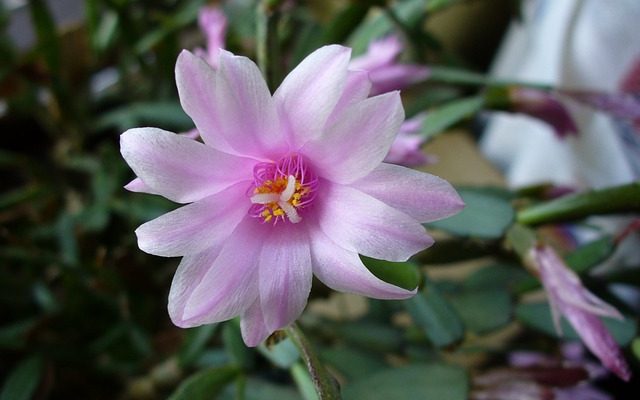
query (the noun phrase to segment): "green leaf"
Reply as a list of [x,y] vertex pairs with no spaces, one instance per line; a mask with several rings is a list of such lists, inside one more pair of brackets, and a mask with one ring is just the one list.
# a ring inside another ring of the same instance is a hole
[[233,381],[240,371],[235,367],[226,366],[228,367],[212,368],[197,372],[182,382],[173,394],[169,398],[169,400],[208,400],[213,398],[223,391],[226,385]]
[[411,262],[392,262],[383,260],[379,260],[363,256],[360,256],[364,264],[375,276],[384,281],[408,290],[413,290],[420,284],[420,274],[417,265]]
[[178,102],[164,101],[162,102],[146,102],[132,103],[117,109],[105,113],[96,121],[96,127],[98,130],[103,129],[114,128],[120,131],[126,130],[130,128],[148,124],[166,129],[185,130],[193,127],[193,123],[189,117],[185,114]]
[[42,282],[39,281],[34,283],[32,290],[33,290],[33,295],[35,299],[37,304],[42,308],[45,313],[51,314],[56,312],[60,310],[60,305],[54,295],[48,287]]
[[137,54],[143,54],[147,52],[164,40],[170,35],[179,29],[184,27],[196,20],[198,15],[198,12],[205,0],[194,0],[196,1],[182,2],[182,7],[176,10],[161,20],[158,28],[147,33],[135,44],[135,50]]
[[225,323],[222,329],[222,335],[224,346],[233,363],[245,370],[251,369],[255,363],[254,356],[254,352],[247,348],[242,338],[238,320],[232,320]]
[[458,292],[448,298],[458,313],[467,329],[478,334],[483,334],[499,328],[510,322],[512,313],[512,306],[511,299],[508,292],[504,288],[493,287],[493,288],[469,290],[469,289]]
[[403,302],[407,310],[410,314],[416,325],[422,329],[431,343],[437,347],[443,347],[454,343],[462,339],[464,332],[464,326],[462,321],[451,304],[445,298],[440,292],[436,285],[429,280],[425,280],[424,289],[420,291],[417,295]]
[[446,8],[461,2],[462,0],[430,0],[427,2],[426,8],[427,12],[431,13],[435,12],[440,11]]
[[0,348],[5,348],[16,349],[25,345],[27,333],[37,324],[39,319],[36,317],[32,317],[0,327]]
[[[394,25],[386,13],[378,13],[359,26],[349,39],[348,44],[353,50],[353,54],[357,55],[365,52],[368,46],[371,41],[388,33],[394,29]],[[391,7],[393,11],[404,24],[409,27],[414,27],[423,19],[424,13],[424,0],[406,0],[408,1],[395,2]]]
[[185,339],[178,354],[178,357],[181,367],[187,367],[194,363],[199,358],[207,343],[211,338],[215,332],[219,324],[208,324],[199,327],[188,329],[186,331]]
[[535,225],[547,223],[554,223],[580,219],[594,215],[615,214],[636,213],[640,212],[640,181],[629,184],[597,190],[593,190],[573,195],[563,197],[547,202],[532,206],[518,212],[517,217],[519,223],[530,225]]
[[322,349],[319,353],[323,361],[339,372],[351,381],[363,378],[387,367],[383,360],[376,356],[377,353],[361,351],[353,347],[341,346],[337,347],[330,347]]
[[337,336],[350,343],[356,345],[361,348],[375,351],[384,352],[393,351],[398,349],[402,342],[402,333],[386,324],[382,324],[371,322],[351,322],[349,323],[341,323],[334,327]]
[[2,390],[0,393],[0,400],[27,400],[31,399],[40,382],[43,370],[43,362],[37,355],[21,361],[10,373],[4,382]]
[[324,34],[324,43],[339,43],[344,42],[353,31],[362,21],[367,14],[372,4],[368,2],[355,2],[348,5],[331,21]]
[[514,211],[510,201],[505,195],[490,188],[459,188],[458,192],[466,204],[463,211],[452,217],[439,221],[429,223],[427,227],[441,229],[455,235],[466,236],[488,239],[496,239],[501,238],[514,219]]
[[458,367],[436,363],[432,364],[418,364],[397,368],[384,370],[369,377],[346,386],[343,392],[344,400],[364,400],[415,399],[454,400],[463,400],[467,398],[468,386],[468,379],[464,370]]
[[566,263],[575,271],[580,274],[585,272],[609,258],[615,249],[615,244],[613,239],[610,235],[605,237],[592,241],[578,248],[566,256],[565,259]]
[[289,368],[300,359],[300,355],[294,343],[288,337],[275,344],[267,346],[263,343],[257,348],[260,353],[268,359],[275,365],[281,368]]
[[32,200],[43,194],[43,189],[37,186],[29,185],[11,191],[5,192],[0,195],[0,210],[8,209],[17,205],[22,205],[26,204]]
[[473,273],[466,279],[464,283],[467,288],[478,289],[505,288],[509,290],[514,290],[520,282],[530,279],[531,275],[523,269],[521,265],[499,264],[493,264],[481,268]]
[[[554,337],[560,337],[571,340],[580,340],[579,336],[566,320],[563,318],[561,324],[563,336],[558,336],[554,327],[548,303],[521,303],[516,308],[516,315],[519,320],[531,327]],[[625,346],[630,343],[637,333],[636,319],[626,316],[624,320],[619,320],[606,317],[601,319],[618,344],[621,346]]]
[[36,33],[40,50],[44,56],[50,70],[55,74],[60,70],[60,47],[55,23],[45,0],[31,0],[29,2],[31,17]]
[[[287,386],[275,384],[262,379],[248,378],[246,381],[244,391],[244,400],[300,400],[301,397],[294,388]],[[222,398],[224,400],[235,400],[239,398],[227,388],[227,390]]]
[[633,339],[631,347],[632,351],[634,355],[637,360],[640,360],[640,338],[636,337],[638,338]]
[[523,86],[535,88],[542,90],[552,90],[553,88],[547,85],[535,83],[510,80],[505,80],[495,79],[486,75],[472,71],[457,68],[438,66],[430,66],[430,73],[429,80],[435,82],[439,82],[458,85],[483,86],[496,86],[500,87],[507,86]]
[[472,97],[454,100],[434,109],[429,109],[422,125],[421,135],[428,141],[437,135],[461,121],[470,117],[482,109],[484,105],[484,99],[478,95]]

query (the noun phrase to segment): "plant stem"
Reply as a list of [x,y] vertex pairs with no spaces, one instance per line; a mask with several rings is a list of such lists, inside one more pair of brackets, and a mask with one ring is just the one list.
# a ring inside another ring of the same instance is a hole
[[298,349],[306,366],[315,388],[316,392],[321,400],[337,400],[341,399],[340,391],[336,382],[328,372],[320,361],[310,344],[295,322],[284,330]]
[[635,213],[640,213],[640,182],[635,182],[630,184],[572,195],[524,209],[517,214],[517,221],[523,224],[532,225],[561,222],[580,219],[593,215]]

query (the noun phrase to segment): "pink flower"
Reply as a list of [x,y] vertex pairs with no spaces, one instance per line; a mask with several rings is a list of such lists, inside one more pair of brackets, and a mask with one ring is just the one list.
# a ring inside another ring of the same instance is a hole
[[372,95],[388,92],[388,91],[401,89],[425,79],[429,76],[429,71],[427,67],[411,64],[401,64],[397,63],[397,58],[403,50],[404,46],[400,39],[393,35],[371,42],[366,53],[353,59],[350,64],[350,69],[359,70],[364,70],[369,72],[369,77],[373,85],[371,91]]
[[541,90],[524,87],[513,87],[509,89],[509,100],[514,111],[519,112],[544,121],[552,127],[557,137],[561,138],[578,134],[578,129],[574,120],[565,106],[552,94]]
[[404,260],[434,243],[421,224],[456,214],[464,205],[450,184],[440,178],[383,162],[405,116],[398,91],[368,98],[371,86],[364,71],[348,71],[350,49],[335,45],[316,50],[286,77],[279,89],[272,96],[254,62],[221,49],[216,69],[187,51],[181,52],[176,65],[177,85],[182,107],[193,120],[204,143],[155,128],[134,128],[121,135],[121,154],[151,193],[159,194],[178,203],[190,203],[141,226],[136,231],[139,248],[153,255],[183,257],[172,283],[168,308],[173,323],[184,328],[241,317],[241,328],[245,344],[255,346],[273,332],[293,322],[303,311],[311,288],[312,274],[334,289],[382,299],[404,299],[416,293],[379,280],[362,264],[359,255],[394,261]]
[[412,167],[416,167],[436,163],[435,157],[427,155],[422,151],[421,147],[424,142],[424,137],[419,132],[426,115],[424,114],[419,114],[414,117],[406,121],[401,125],[400,130],[389,151],[383,162]]
[[199,9],[198,21],[200,29],[204,33],[206,42],[206,50],[200,49],[195,49],[194,53],[203,58],[211,65],[215,67],[218,60],[218,51],[225,48],[225,39],[227,27],[227,19],[224,13],[218,7],[212,6],[205,6]]
[[623,319],[622,315],[613,307],[600,299],[586,289],[582,284],[578,276],[570,269],[564,263],[552,248],[545,246],[541,246],[532,248],[530,256],[539,270],[540,278],[548,296],[556,331],[561,334],[560,315],[566,318],[581,338],[586,347],[599,358],[602,364],[625,381],[629,380],[631,374],[628,366],[622,355],[619,347],[599,317],[606,316]]

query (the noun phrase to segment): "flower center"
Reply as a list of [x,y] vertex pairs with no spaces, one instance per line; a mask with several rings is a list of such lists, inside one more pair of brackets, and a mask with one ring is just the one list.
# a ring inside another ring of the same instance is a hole
[[302,221],[301,210],[309,206],[314,200],[318,184],[318,178],[307,166],[301,156],[294,154],[282,158],[277,163],[267,162],[257,164],[254,168],[254,181],[249,189],[248,195],[253,203],[248,213],[253,217],[262,219],[263,223],[272,222],[275,226],[277,222],[287,220],[293,224]]

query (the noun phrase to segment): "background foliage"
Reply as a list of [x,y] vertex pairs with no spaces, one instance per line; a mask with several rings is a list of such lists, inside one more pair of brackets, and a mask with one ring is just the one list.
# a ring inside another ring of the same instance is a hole
[[[158,197],[125,192],[121,187],[133,177],[118,152],[118,134],[131,127],[150,125],[181,133],[193,127],[179,106],[172,72],[179,49],[201,46],[203,39],[196,26],[197,12],[205,0],[84,0],[82,22],[60,29],[45,0],[31,0],[22,8],[33,25],[36,45],[27,49],[17,47],[8,30],[16,11],[0,4],[0,172],[0,353],[1,399],[57,398],[114,399],[172,398],[315,399],[310,376],[290,339],[275,340],[254,350],[243,346],[237,321],[184,330],[172,326],[166,313],[166,298],[177,260],[152,257],[138,250],[133,232],[138,225],[173,208],[172,204]],[[464,187],[459,190],[468,206],[461,215],[429,225],[431,229],[448,233],[436,246],[410,262],[393,264],[364,260],[374,273],[401,286],[422,288],[415,298],[399,303],[330,296],[329,290],[314,282],[314,302],[299,322],[321,359],[340,383],[344,399],[430,398],[463,400],[475,389],[475,377],[503,365],[511,350],[526,349],[558,356],[558,343],[544,297],[530,295],[540,288],[505,239],[520,210],[545,199],[542,188],[517,193],[495,188]],[[403,95],[408,115],[429,111],[422,133],[428,141],[456,126],[472,130],[481,122],[480,111],[490,108],[483,89],[491,83],[478,72],[486,68],[507,21],[518,17],[519,1],[450,0],[286,2],[288,8],[268,25],[283,56],[273,59],[272,87],[307,54],[324,43],[346,43],[362,54],[371,40],[393,31],[408,40],[406,59],[437,66],[430,81],[407,90]],[[627,314],[627,320],[606,322],[637,372],[640,341],[637,337],[637,309],[613,296],[607,289],[611,283],[624,282],[637,291],[640,279],[628,269],[614,269],[603,279],[588,278],[589,270],[610,257],[619,242],[607,235],[565,254],[569,265],[583,275],[592,290]],[[229,49],[256,58],[256,17],[263,18],[258,10],[278,2],[238,0],[223,4],[230,21]],[[434,32],[432,20],[456,7],[479,6],[479,35],[471,52],[464,43],[455,46]],[[612,377],[599,382],[600,387],[617,394],[629,389]],[[445,270],[460,270],[458,262],[474,260],[475,268],[449,275]],[[576,337],[566,325],[567,338]]]

